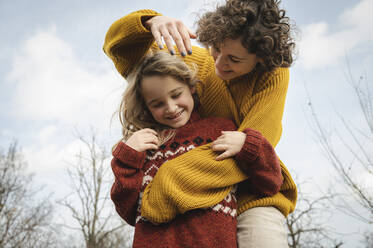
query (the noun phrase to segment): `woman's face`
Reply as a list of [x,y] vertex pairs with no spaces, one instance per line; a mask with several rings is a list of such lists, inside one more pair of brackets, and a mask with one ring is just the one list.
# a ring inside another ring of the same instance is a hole
[[215,71],[217,76],[224,80],[230,80],[248,73],[252,71],[258,62],[258,59],[256,55],[248,52],[246,48],[241,44],[241,39],[231,40],[233,39],[227,39],[216,47],[211,47],[211,54],[215,61]]

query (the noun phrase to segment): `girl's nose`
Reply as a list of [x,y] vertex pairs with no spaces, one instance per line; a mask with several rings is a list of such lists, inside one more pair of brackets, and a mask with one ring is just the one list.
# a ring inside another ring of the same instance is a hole
[[168,101],[167,110],[166,112],[172,114],[176,112],[177,110],[177,104],[175,102],[171,101],[169,103]]

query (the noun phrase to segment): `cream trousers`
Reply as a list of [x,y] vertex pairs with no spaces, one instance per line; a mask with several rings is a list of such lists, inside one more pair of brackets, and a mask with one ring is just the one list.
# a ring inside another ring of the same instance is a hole
[[285,218],[280,211],[273,207],[254,207],[256,208],[249,209],[244,212],[237,217],[237,240],[239,248],[288,248],[287,235],[285,227]]

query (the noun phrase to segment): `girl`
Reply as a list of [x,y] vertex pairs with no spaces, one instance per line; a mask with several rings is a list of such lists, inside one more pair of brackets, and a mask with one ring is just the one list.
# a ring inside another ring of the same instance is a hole
[[[236,247],[236,210],[237,204],[234,190],[228,193],[220,203],[209,208],[192,210],[177,216],[174,220],[166,224],[156,225],[141,217],[141,196],[145,188],[151,181],[166,160],[172,159],[193,148],[210,142],[218,138],[224,130],[230,131],[235,130],[235,126],[231,120],[222,118],[213,118],[201,119],[194,110],[197,106],[195,90],[196,77],[194,72],[182,61],[177,58],[165,53],[160,52],[146,57],[139,67],[129,79],[129,84],[124,94],[120,107],[119,115],[123,128],[124,139],[117,144],[113,151],[112,167],[115,177],[111,192],[112,199],[120,216],[130,224],[135,226],[135,231],[133,247]],[[277,193],[282,183],[280,165],[272,147],[258,132],[246,128],[243,133],[245,140],[238,148],[236,153],[232,154],[244,167],[252,167],[252,174],[257,181],[266,182],[255,188],[257,194],[266,195],[272,195]],[[264,159],[254,163],[246,158],[259,155]],[[176,177],[190,177],[187,173]],[[172,184],[177,183],[169,180],[167,183]],[[261,145],[257,146],[258,140]]]
[[[293,44],[290,34],[289,21],[284,11],[279,8],[277,0],[227,0],[225,4],[203,15],[198,22],[197,32],[199,41],[205,44],[208,49],[197,47],[191,47],[190,38],[196,37],[183,23],[173,18],[167,17],[151,10],[139,10],[116,21],[107,32],[104,47],[104,51],[113,61],[118,70],[125,78],[147,53],[163,48],[161,40],[164,39],[168,49],[172,54],[181,55],[188,65],[197,64],[199,82],[195,87],[200,100],[199,114],[203,117],[216,116],[232,119],[239,126],[238,131],[250,128],[259,132],[274,146],[278,143],[282,130],[281,123],[289,79],[289,67],[292,62],[292,52]],[[142,215],[155,222],[166,222],[172,220],[177,214],[196,208],[202,208],[214,205],[221,201],[234,186],[239,183],[238,192],[238,241],[240,247],[287,247],[286,233],[283,224],[284,218],[295,209],[297,194],[296,187],[286,167],[281,163],[283,182],[279,193],[272,196],[257,195],[247,184],[253,184],[254,177],[250,176],[251,168],[247,168],[244,174],[232,158],[218,161],[206,146],[201,146],[163,164],[153,181],[147,186],[142,203]],[[228,148],[220,159],[231,153],[232,144],[239,139],[236,133],[225,133],[225,139],[212,144],[213,150]],[[178,186],[166,183],[179,174],[194,176],[174,179]],[[172,45],[172,39],[176,42],[177,51]],[[255,161],[261,157],[253,157],[247,158]],[[193,194],[189,189],[193,187]]]

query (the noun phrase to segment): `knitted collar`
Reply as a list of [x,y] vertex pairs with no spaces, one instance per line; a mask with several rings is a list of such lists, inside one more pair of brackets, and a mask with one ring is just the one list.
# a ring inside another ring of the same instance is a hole
[[175,137],[180,138],[181,138],[188,135],[192,132],[195,132],[194,127],[194,123],[195,123],[202,119],[201,118],[199,114],[195,111],[193,111],[191,115],[189,120],[184,126],[177,129],[176,128],[176,133]]

